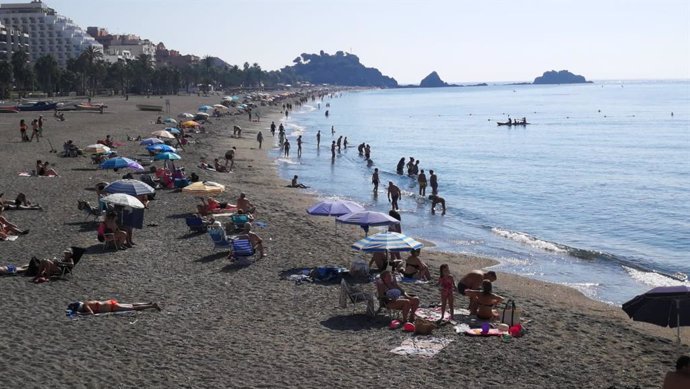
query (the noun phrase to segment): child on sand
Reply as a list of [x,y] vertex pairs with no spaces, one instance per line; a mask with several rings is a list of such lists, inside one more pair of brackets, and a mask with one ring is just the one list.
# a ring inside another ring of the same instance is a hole
[[449,271],[449,268],[447,264],[443,264],[440,268],[440,273],[439,284],[441,288],[441,319],[439,319],[439,323],[442,322],[445,315],[447,305],[449,308],[451,321],[454,316],[454,299],[453,292],[455,287],[454,280],[452,276]]

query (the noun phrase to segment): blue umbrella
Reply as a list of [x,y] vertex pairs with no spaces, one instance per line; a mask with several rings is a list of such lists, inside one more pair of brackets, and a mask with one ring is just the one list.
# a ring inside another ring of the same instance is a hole
[[173,152],[164,152],[157,154],[154,156],[154,160],[180,160],[181,156]]
[[133,196],[137,196],[151,194],[155,193],[155,189],[143,182],[138,180],[130,179],[124,179],[122,180],[118,180],[110,184],[104,188],[104,191],[111,194],[118,193],[122,193],[127,194]]
[[116,158],[112,158],[105,161],[98,166],[102,169],[113,169],[130,168],[134,170],[144,170],[142,165],[135,161],[131,159],[122,157],[118,157]]
[[156,138],[149,138],[142,140],[140,143],[140,145],[151,146],[149,145],[162,144],[165,142],[160,139]]
[[366,210],[362,206],[355,202],[346,200],[325,200],[314,205],[307,210],[307,213],[311,215],[326,216],[334,216],[336,217],[355,212],[360,212]]
[[622,309],[635,321],[640,321],[650,323],[664,327],[677,328],[677,339],[680,343],[680,326],[690,326],[690,287],[683,285],[678,286],[664,287],[658,287],[638,296],[623,304]]
[[213,109],[214,108],[208,105],[203,105],[199,107],[199,111],[205,111]]
[[175,128],[166,128],[165,130],[171,133],[172,134],[179,134],[181,133],[179,129]]
[[363,251],[368,253],[373,252],[402,252],[420,249],[423,247],[423,244],[403,234],[392,232],[383,232],[365,238],[354,243],[351,247],[354,249]]
[[157,144],[146,147],[147,151],[163,152],[173,152],[171,153],[177,152],[175,148],[168,145],[162,144]]

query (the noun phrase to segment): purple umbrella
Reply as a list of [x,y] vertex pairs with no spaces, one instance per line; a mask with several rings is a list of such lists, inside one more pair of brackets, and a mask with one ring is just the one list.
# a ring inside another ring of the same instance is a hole
[[368,236],[368,230],[370,226],[385,226],[393,224],[399,224],[400,222],[396,219],[384,213],[371,211],[362,211],[339,216],[341,217],[336,218],[336,222],[347,224],[352,224],[361,226],[365,231]]
[[632,320],[650,323],[664,327],[677,328],[677,339],[680,343],[680,326],[690,326],[690,287],[683,285],[679,286],[663,287],[658,287],[638,296],[623,304],[622,308]]
[[325,200],[314,205],[307,210],[307,213],[311,215],[326,216],[334,216],[336,217],[355,212],[360,212],[365,210],[362,206],[355,202],[346,200]]

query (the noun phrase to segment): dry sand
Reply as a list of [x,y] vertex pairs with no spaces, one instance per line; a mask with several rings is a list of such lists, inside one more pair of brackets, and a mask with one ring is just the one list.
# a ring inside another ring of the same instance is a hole
[[[449,325],[435,331],[434,335],[456,340],[430,360],[395,355],[388,352],[412,335],[387,329],[389,319],[382,314],[373,319],[338,307],[338,285],[301,284],[280,280],[279,274],[290,269],[334,263],[347,266],[352,257],[349,244],[361,236],[357,229],[340,228],[336,236],[331,219],[306,216],[304,209],[316,199],[303,190],[286,188],[265,150],[256,150],[256,127],[262,127],[266,149],[273,141],[267,128],[271,118],[281,118],[264,107],[261,124],[250,124],[245,115],[213,121],[206,133],[193,136],[197,143],[182,153],[182,165],[206,179],[225,183],[229,190],[219,198],[232,202],[242,190],[258,207],[257,219],[269,225],[257,231],[264,239],[269,257],[246,266],[229,262],[225,252],[214,251],[207,234],[190,234],[182,218],[193,210],[197,200],[180,192],[160,191],[146,212],[146,223],[158,225],[135,231],[136,247],[123,251],[103,251],[96,239],[95,226],[77,208],[77,199],[97,200],[92,188],[98,181],[113,181],[125,173],[96,170],[87,158],[59,158],[49,152],[47,138],[59,149],[67,138],[84,147],[109,134],[127,144],[118,150],[122,156],[145,158],[138,143],[123,141],[127,136],[145,135],[162,127],[152,124],[158,114],[136,111],[135,103],[163,103],[163,99],[134,97],[127,101],[114,98],[105,100],[109,107],[105,114],[76,112],[66,114],[67,122],[56,122],[49,111],[44,137],[40,143],[19,143],[18,119],[36,117],[34,113],[0,114],[2,169],[0,188],[11,199],[20,191],[44,206],[45,211],[6,211],[6,217],[32,232],[14,242],[0,242],[0,264],[28,262],[30,256],[52,257],[71,245],[90,248],[69,279],[36,285],[23,277],[0,277],[1,300],[0,386],[9,388],[28,387],[186,387],[355,387],[590,388],[659,387],[664,374],[687,347],[671,343],[672,330],[634,324],[617,308],[589,300],[573,289],[499,273],[497,293],[517,300],[529,322],[527,336],[505,343],[497,338],[470,338],[456,335]],[[69,301],[111,298],[124,302],[159,301],[164,311],[100,317],[67,318],[64,312]],[[491,265],[490,260],[449,255],[427,250],[422,255],[436,270],[441,262],[451,263],[456,278],[471,269]],[[232,145],[237,147],[236,171],[228,175],[195,169],[199,157],[221,157]],[[201,103],[216,104],[219,98],[179,97],[171,97],[172,113],[193,112]],[[36,158],[52,162],[60,174],[58,178],[17,177],[17,172],[33,169]],[[409,285],[426,306],[440,299],[435,285]],[[242,140],[229,138],[233,123],[245,128]],[[459,295],[455,307],[465,307],[466,301]]]

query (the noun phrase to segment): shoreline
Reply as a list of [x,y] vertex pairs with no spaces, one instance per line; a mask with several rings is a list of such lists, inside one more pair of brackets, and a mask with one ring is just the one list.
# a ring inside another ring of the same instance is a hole
[[[670,330],[657,327],[642,328],[603,303],[597,303],[571,288],[501,273],[496,284],[498,294],[516,299],[528,322],[528,336],[505,343],[495,339],[460,337],[448,325],[435,331],[433,336],[455,340],[431,360],[396,356],[389,351],[411,337],[408,333],[387,330],[389,319],[382,313],[372,320],[360,314],[363,307],[338,309],[339,285],[297,284],[279,277],[285,271],[328,264],[349,266],[352,255],[350,244],[362,235],[352,227],[333,230],[333,219],[307,216],[305,210],[317,196],[299,189],[287,188],[267,150],[273,141],[267,128],[280,115],[275,108],[262,108],[261,123],[250,123],[244,115],[216,120],[181,155],[188,174],[195,170],[202,180],[219,181],[227,186],[220,199],[231,202],[243,191],[258,208],[256,219],[267,224],[255,230],[264,240],[269,257],[246,265],[230,262],[225,251],[214,250],[208,235],[190,233],[183,220],[199,200],[182,193],[160,191],[146,212],[145,224],[156,224],[134,232],[138,246],[124,251],[103,250],[95,238],[94,227],[76,207],[76,199],[95,200],[93,185],[101,180],[113,181],[125,173],[96,170],[85,158],[56,158],[45,143],[18,143],[17,121],[37,114],[0,116],[4,140],[0,147],[7,159],[0,186],[10,199],[19,190],[44,206],[44,211],[11,211],[5,217],[32,232],[14,242],[0,242],[4,249],[0,265],[55,255],[67,245],[87,246],[88,252],[68,280],[35,285],[22,277],[0,278],[0,287],[7,298],[0,300],[6,337],[0,356],[10,362],[5,368],[8,387],[21,387],[28,382],[56,387],[75,387],[74,370],[80,370],[79,385],[95,387],[214,387],[364,387],[380,379],[399,387],[446,387],[461,383],[482,387],[617,387],[658,385],[681,351],[665,338],[674,336]],[[114,106],[104,114],[67,114],[67,122],[48,121],[46,135],[58,149],[65,138],[83,146],[112,133],[116,139],[147,134],[160,127],[149,123],[159,114],[135,111],[134,104],[152,99],[105,99]],[[63,308],[73,300],[110,298],[124,302],[153,301],[161,303],[163,312],[142,312],[135,315],[66,319]],[[429,251],[423,256],[436,276],[439,262],[452,262],[454,275],[491,264],[487,259]],[[199,159],[221,157],[230,146],[237,146],[235,173],[223,174],[193,168]],[[15,173],[31,167],[36,159],[50,160],[61,175],[56,178],[18,177]],[[219,97],[171,96],[172,115],[205,103],[216,103]],[[438,301],[438,291],[433,284],[404,285],[422,298],[423,305]],[[120,148],[123,156],[143,156],[137,143],[128,142]],[[55,374],[40,378],[24,367],[40,364]],[[228,137],[234,124],[244,127],[242,139]],[[255,138],[258,129],[264,133],[264,149],[258,150]],[[463,309],[467,301],[459,295],[454,306]],[[629,368],[629,360],[640,362]]]

